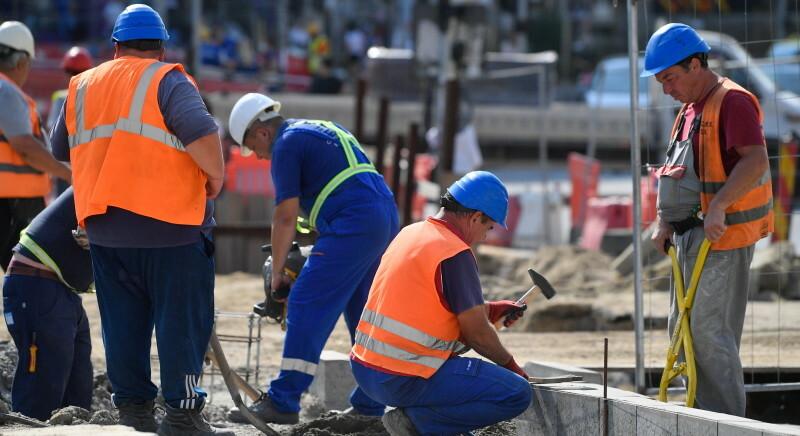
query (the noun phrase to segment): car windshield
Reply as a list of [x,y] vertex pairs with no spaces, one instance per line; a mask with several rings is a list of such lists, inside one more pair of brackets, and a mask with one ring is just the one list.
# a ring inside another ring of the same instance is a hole
[[[616,60],[604,64],[600,66],[593,78],[591,88],[594,91],[600,93],[630,93],[630,72],[627,59],[623,60]],[[648,89],[648,78],[639,78],[639,94],[646,94]]]

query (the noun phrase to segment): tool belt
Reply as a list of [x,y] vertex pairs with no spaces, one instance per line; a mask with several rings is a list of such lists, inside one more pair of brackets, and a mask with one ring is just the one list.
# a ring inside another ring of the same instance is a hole
[[696,227],[703,226],[703,219],[696,213],[680,221],[674,222],[669,223],[672,227],[676,234],[681,235],[690,230]]
[[6,274],[9,275],[19,275],[44,278],[61,282],[57,274],[53,272],[29,266],[17,261],[12,261],[9,265]]

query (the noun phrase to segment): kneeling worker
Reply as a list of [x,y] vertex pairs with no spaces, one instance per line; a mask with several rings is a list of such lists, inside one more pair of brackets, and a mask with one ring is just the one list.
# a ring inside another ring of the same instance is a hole
[[[515,417],[527,409],[532,395],[526,374],[500,342],[492,324],[505,317],[508,326],[521,316],[523,308],[510,301],[484,303],[476,261],[469,246],[484,239],[488,231],[498,224],[504,227],[508,206],[508,192],[496,175],[478,170],[466,175],[451,186],[441,200],[442,207],[436,216],[403,228],[387,249],[375,277],[357,330],[355,344],[351,353],[351,364],[357,383],[372,399],[397,408],[384,415],[383,423],[391,435],[440,434],[459,434]],[[455,356],[464,343],[497,365],[481,359]]]
[[78,292],[88,292],[94,279],[87,240],[83,249],[73,237],[72,231],[77,228],[73,191],[71,187],[32,220],[31,224],[21,234],[19,243],[15,246],[3,285],[3,306],[5,322],[18,350],[19,358],[12,388],[12,410],[40,420],[48,420],[53,410],[69,406],[78,406],[88,410],[91,406],[93,376],[89,322]]

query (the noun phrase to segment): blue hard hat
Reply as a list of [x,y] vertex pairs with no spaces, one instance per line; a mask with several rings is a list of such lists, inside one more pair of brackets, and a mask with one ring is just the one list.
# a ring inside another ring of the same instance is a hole
[[647,45],[645,55],[645,65],[640,77],[648,77],[657,74],[696,53],[706,53],[710,52],[710,47],[691,26],[680,23],[669,23],[658,29],[650,38]]
[[112,41],[120,42],[145,39],[165,41],[169,39],[168,33],[160,16],[155,10],[148,6],[143,4],[132,4],[124,9],[117,18],[112,34]]
[[465,175],[460,179],[452,184],[447,190],[458,203],[467,208],[482,212],[504,228],[506,228],[506,218],[509,200],[507,189],[498,177],[488,171],[474,171]]

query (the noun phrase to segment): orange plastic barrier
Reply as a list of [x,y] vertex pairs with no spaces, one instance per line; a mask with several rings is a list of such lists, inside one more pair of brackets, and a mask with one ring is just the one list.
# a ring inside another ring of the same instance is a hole
[[271,160],[259,160],[254,153],[246,157],[241,155],[239,147],[231,147],[229,162],[226,163],[226,177],[224,189],[227,191],[248,195],[265,195],[270,197],[274,197],[274,186],[270,175],[271,164]]

